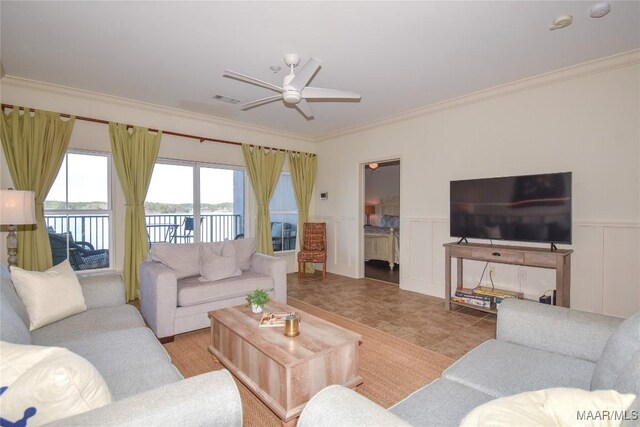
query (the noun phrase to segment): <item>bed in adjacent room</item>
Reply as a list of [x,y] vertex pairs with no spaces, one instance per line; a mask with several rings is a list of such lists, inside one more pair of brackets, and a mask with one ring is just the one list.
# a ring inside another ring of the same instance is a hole
[[365,261],[374,260],[381,260],[389,263],[389,268],[393,269],[396,263],[399,263],[399,249],[400,229],[399,225],[400,197],[395,197],[380,201],[380,211],[381,217],[379,226],[365,226]]

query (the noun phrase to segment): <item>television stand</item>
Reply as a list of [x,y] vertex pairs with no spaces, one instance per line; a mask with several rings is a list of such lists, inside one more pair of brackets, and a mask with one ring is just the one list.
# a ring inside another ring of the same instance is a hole
[[556,270],[556,304],[565,307],[570,307],[570,278],[571,256],[572,250],[565,250],[515,246],[482,244],[472,243],[462,244],[453,242],[444,244],[445,252],[445,309],[450,310],[452,304],[468,307],[483,311],[496,313],[495,309],[482,308],[462,303],[451,301],[451,258],[457,258],[457,281],[456,285],[458,289],[463,288],[463,259],[541,268],[552,269]]

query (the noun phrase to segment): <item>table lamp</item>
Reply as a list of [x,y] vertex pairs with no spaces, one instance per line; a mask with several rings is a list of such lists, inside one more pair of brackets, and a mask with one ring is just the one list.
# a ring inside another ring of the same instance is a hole
[[371,225],[370,222],[370,215],[375,214],[375,205],[365,205],[365,212],[367,219],[367,225]]
[[17,265],[17,249],[18,247],[16,229],[16,225],[32,224],[36,223],[35,212],[35,193],[32,191],[18,191],[10,189],[8,190],[0,190],[0,224],[4,225],[8,225],[7,244],[8,260],[8,266]]

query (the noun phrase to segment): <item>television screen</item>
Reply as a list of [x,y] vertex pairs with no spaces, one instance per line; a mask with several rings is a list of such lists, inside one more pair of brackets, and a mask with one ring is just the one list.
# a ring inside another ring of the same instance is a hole
[[452,237],[492,239],[518,241],[571,244],[571,187],[572,177],[571,172],[452,181],[450,185],[450,233]]

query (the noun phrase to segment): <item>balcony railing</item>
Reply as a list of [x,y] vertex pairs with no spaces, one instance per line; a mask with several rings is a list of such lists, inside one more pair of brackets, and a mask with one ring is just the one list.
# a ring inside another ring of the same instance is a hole
[[[193,215],[187,214],[155,214],[146,216],[147,231],[150,243],[164,242],[177,243],[189,243],[194,241],[195,223],[194,225]],[[244,234],[244,223],[242,215],[200,214],[201,226],[201,241],[206,242],[216,242],[228,239],[233,240],[239,235]]]
[[[45,215],[45,221],[50,232],[59,233],[71,232],[74,241],[82,241],[90,243],[96,250],[109,249],[109,215],[95,214],[87,214],[81,215],[73,214],[71,215]],[[194,241],[193,215],[187,214],[152,214],[146,216],[147,233],[150,243],[166,242],[177,243],[188,243]],[[222,241],[226,239],[234,239],[239,235],[244,234],[244,223],[242,215],[201,214],[201,241],[208,242]]]

